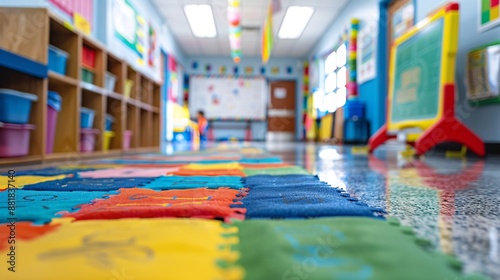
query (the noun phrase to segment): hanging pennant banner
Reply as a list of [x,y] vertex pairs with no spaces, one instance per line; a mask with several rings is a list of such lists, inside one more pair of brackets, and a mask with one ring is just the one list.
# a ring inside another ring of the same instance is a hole
[[265,65],[269,60],[273,46],[273,17],[272,19],[273,13],[273,3],[271,2],[268,7],[268,11],[262,35],[262,61]]

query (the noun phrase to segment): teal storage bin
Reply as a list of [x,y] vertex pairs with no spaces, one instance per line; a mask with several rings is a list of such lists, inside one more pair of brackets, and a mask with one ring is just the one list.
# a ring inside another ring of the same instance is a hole
[[105,125],[106,127],[106,131],[112,131],[112,127],[115,121],[115,118],[109,114],[106,114],[106,120]]
[[88,129],[92,128],[93,126],[95,111],[91,109],[83,107],[81,107],[80,112],[81,124],[81,128]]
[[67,61],[69,57],[68,53],[54,46],[50,45],[49,46],[49,54],[48,69],[62,75],[66,75]]
[[29,122],[32,105],[32,102],[36,102],[38,100],[38,96],[30,93],[22,92],[10,89],[0,89],[0,122],[15,124],[26,124]]
[[85,81],[83,82],[94,84],[94,80],[95,76],[94,72],[91,71],[87,69],[83,68],[82,69],[82,81]]

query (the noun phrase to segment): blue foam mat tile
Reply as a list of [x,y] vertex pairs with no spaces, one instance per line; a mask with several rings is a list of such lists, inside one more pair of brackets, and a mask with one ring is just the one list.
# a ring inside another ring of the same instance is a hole
[[250,176],[242,179],[245,185],[266,184],[280,183],[289,184],[295,183],[312,182],[320,182],[319,178],[314,175],[256,175]]
[[246,218],[250,219],[255,218],[305,218],[348,216],[380,218],[384,210],[369,207],[365,204],[360,202],[356,199],[351,197],[346,193],[339,189],[321,184],[316,185],[298,185],[293,187],[285,186],[276,186],[268,187],[264,186],[256,187],[250,187],[246,196],[238,200],[243,204],[236,204],[232,207],[243,207],[247,209],[246,214]]
[[139,187],[157,190],[182,189],[197,188],[203,188],[216,189],[221,187],[225,187],[235,189],[239,189],[243,188],[242,177],[236,176],[165,176],[158,178],[151,182]]
[[[53,167],[48,168],[39,169],[31,170],[24,170],[16,171],[15,175],[18,176],[50,176],[67,175],[71,175],[71,174],[75,175],[79,172],[93,171],[97,170],[99,170],[94,168],[90,169],[61,169]],[[3,176],[8,176],[9,174],[4,172]]]
[[[16,190],[0,192],[0,201],[5,202],[0,205],[0,223],[5,223],[15,221],[29,221],[37,223],[48,223],[53,218],[59,217],[58,212],[65,211],[73,211],[79,208],[80,205],[90,203],[95,199],[104,199],[112,195],[117,194],[117,192],[84,192],[80,191],[66,192],[42,191],[44,192],[20,189],[22,190]],[[15,201],[15,208],[9,208],[9,201]]]
[[24,186],[23,190],[42,191],[65,191],[69,192],[74,191],[110,191],[117,190],[121,188],[131,188],[140,186],[151,182],[157,178],[65,178],[63,179],[28,185]]

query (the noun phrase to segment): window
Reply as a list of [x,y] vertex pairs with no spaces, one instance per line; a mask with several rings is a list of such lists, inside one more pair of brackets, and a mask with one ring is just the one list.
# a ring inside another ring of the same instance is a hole
[[347,70],[346,66],[347,60],[347,49],[345,44],[342,44],[333,52],[328,55],[324,61],[324,82],[322,94],[315,99],[315,107],[319,110],[325,112],[335,112],[339,108],[345,105],[346,101],[346,95],[347,91],[346,87],[347,81]]

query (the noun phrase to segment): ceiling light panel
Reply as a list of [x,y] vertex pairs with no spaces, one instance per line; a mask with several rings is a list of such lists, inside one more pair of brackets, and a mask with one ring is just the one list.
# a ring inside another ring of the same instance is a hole
[[280,29],[278,33],[278,38],[283,39],[298,39],[302,34],[306,27],[314,12],[314,8],[305,6],[290,6],[287,10]]
[[212,9],[210,5],[187,5],[183,8],[192,32],[195,37],[204,38],[213,38],[217,36],[217,32],[216,28],[213,14]]

